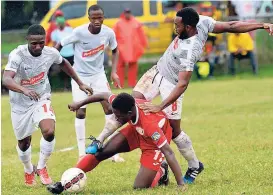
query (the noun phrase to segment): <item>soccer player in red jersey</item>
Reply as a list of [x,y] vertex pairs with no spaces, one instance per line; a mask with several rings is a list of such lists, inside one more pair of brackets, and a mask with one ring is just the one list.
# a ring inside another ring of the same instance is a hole
[[[137,106],[147,101],[146,100],[134,99],[130,94],[122,93],[116,96],[108,93],[99,93],[91,96],[80,102],[69,104],[68,106],[71,111],[75,111],[80,107],[89,103],[98,102],[106,100],[111,104],[113,113],[114,113],[118,121],[122,124],[128,124],[123,128],[103,147],[99,147],[99,151],[94,155],[88,154],[81,159],[76,166],[85,172],[88,172],[92,170],[102,161],[118,153],[129,152],[135,149],[140,148],[142,152],[140,160],[141,166],[134,183],[134,189],[143,188],[155,187],[158,184],[167,184],[168,180],[167,169],[163,162],[165,157],[174,175],[178,185],[183,190],[185,190],[185,186],[183,181],[183,177],[181,171],[180,166],[169,144],[172,137],[172,129],[168,120],[163,112],[161,111],[157,113],[146,113]],[[51,192],[55,194],[61,193],[64,189],[60,181],[52,185],[49,185],[47,189]]]

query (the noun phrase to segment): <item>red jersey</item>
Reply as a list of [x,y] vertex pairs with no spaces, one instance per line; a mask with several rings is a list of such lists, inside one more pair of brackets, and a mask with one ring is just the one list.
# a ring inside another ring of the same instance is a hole
[[[167,142],[170,143],[172,135],[172,129],[170,125],[169,121],[166,117],[164,112],[152,113],[146,113],[142,110],[140,109],[138,105],[143,103],[148,102],[148,101],[140,99],[135,99],[136,103],[136,121],[129,121],[129,126],[133,127],[141,136],[140,141],[139,139],[140,144],[140,148],[143,150],[148,149],[156,149],[160,148],[166,144]],[[116,95],[111,95],[108,100],[110,104],[111,104],[114,99],[115,99]]]

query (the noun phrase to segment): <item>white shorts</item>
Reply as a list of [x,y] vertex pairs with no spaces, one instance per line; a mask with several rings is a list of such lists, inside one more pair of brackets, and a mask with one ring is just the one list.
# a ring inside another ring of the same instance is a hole
[[[104,72],[91,76],[87,77],[79,76],[79,77],[83,83],[87,85],[93,89],[93,92],[94,94],[104,92],[111,92],[111,90],[105,74]],[[76,102],[81,101],[87,98],[88,96],[86,93],[80,90],[78,84],[73,80],[71,81],[72,91],[73,101]],[[86,105],[85,105],[80,108],[85,108],[88,106]]]
[[[170,94],[175,87],[175,85],[170,82],[158,73],[157,69],[155,65],[144,74],[138,82],[134,89],[134,91],[140,92],[149,101],[153,100],[153,99],[159,95],[161,96],[162,100],[165,100]],[[173,104],[164,109],[164,111],[169,119],[181,119],[182,109],[182,107],[183,93]]]
[[41,101],[32,106],[25,112],[19,112],[12,110],[11,111],[11,116],[12,124],[16,138],[17,140],[21,140],[33,134],[33,132],[37,130],[40,122],[41,121],[45,119],[52,119],[56,122],[56,118],[53,110],[51,106],[51,101],[49,100],[41,100]]

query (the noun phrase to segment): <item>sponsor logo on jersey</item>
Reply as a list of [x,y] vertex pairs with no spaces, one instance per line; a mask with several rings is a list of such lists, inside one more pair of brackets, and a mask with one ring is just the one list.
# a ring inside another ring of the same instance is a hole
[[37,83],[43,79],[44,78],[45,72],[41,72],[41,73],[29,79],[25,79],[21,80],[21,85],[33,85]]
[[161,137],[159,133],[157,132],[156,132],[150,137],[155,141],[159,140],[160,136]]
[[104,50],[104,44],[96,48],[90,50],[82,53],[82,57],[87,57],[97,54],[99,51]]

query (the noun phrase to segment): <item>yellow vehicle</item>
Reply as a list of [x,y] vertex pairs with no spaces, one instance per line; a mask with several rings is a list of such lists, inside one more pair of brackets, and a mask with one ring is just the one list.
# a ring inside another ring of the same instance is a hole
[[49,26],[49,22],[51,21],[56,10],[62,10],[67,21],[70,25],[74,28],[85,23],[89,23],[88,16],[88,9],[91,5],[96,4],[100,5],[103,8],[105,16],[104,24],[112,28],[119,18],[121,13],[123,12],[125,8],[130,8],[132,13],[139,21],[143,23],[145,31],[149,41],[149,48],[147,48],[146,53],[162,53],[167,48],[171,41],[171,36],[173,28],[173,24],[164,23],[165,14],[168,10],[163,5],[161,1],[152,1],[148,0],[138,1],[115,1],[93,0],[87,1],[61,1],[48,12],[40,23],[46,30]]

